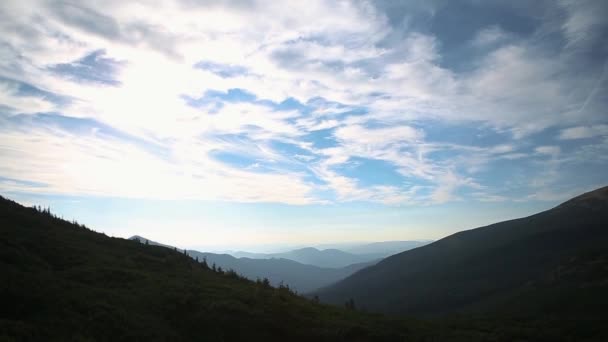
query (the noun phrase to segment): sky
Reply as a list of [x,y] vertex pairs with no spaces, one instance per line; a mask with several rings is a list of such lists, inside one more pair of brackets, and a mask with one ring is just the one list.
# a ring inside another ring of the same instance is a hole
[[461,230],[546,210],[577,194],[608,184],[608,2],[602,0],[514,1],[315,1],[192,0],[156,1],[56,1],[10,0],[0,2],[0,194],[27,205],[44,205],[65,218],[74,219],[108,235],[126,237],[136,234],[181,247],[208,249],[257,249],[339,242],[436,239]]

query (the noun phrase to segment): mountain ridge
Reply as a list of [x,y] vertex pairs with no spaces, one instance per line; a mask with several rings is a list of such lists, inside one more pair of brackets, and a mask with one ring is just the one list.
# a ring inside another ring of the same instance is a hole
[[[274,289],[262,281],[252,282],[231,272],[215,272],[179,252],[171,249],[108,236],[90,230],[80,224],[55,217],[47,210],[27,208],[0,197],[0,270],[3,277],[0,288],[0,340],[17,341],[62,340],[130,341],[134,340],[211,341],[449,341],[510,341],[514,340],[555,341],[605,341],[608,335],[605,319],[608,249],[604,240],[597,240],[598,249],[587,249],[561,262],[510,295],[512,306],[505,306],[499,311],[436,318],[432,321],[381,316],[353,310],[365,306],[358,300],[348,302],[350,309],[346,310],[321,304],[295,295],[285,287]],[[426,247],[404,252],[411,254],[424,254]],[[590,209],[583,205],[574,208],[587,215]],[[592,209],[597,213],[606,213],[606,207]],[[605,220],[595,227],[605,230]]]
[[[245,277],[252,280],[267,278],[273,286],[285,285],[298,292],[305,293],[321,288],[342,279],[358,270],[373,264],[378,261],[372,261],[354,264],[338,268],[324,267],[300,263],[289,259],[281,258],[260,259],[248,258],[244,257],[238,258],[226,253],[212,253],[193,250],[185,250],[188,255],[201,261],[205,260],[211,266],[212,264],[225,270],[232,270]],[[181,251],[185,251],[175,247],[157,242],[138,235],[134,235],[128,239],[164,247]]]
[[239,251],[230,254],[236,257],[246,257],[254,259],[287,259],[295,261],[302,264],[312,265],[320,267],[331,268],[342,268],[354,264],[364,263],[374,261],[382,258],[382,254],[357,254],[349,253],[339,249],[334,248],[324,249],[320,249],[313,247],[304,247],[284,252],[276,253],[254,253]]
[[229,272],[215,272],[180,252],[171,249],[108,236],[88,229],[83,225],[63,220],[46,211],[24,207],[0,196],[0,303],[0,341],[172,341],[321,341],[401,341],[406,338],[420,341],[424,335],[435,333],[416,321],[395,320],[320,304],[296,295],[286,287],[274,288],[263,282],[253,282]]
[[432,315],[485,309],[483,303],[500,302],[499,297],[509,301],[509,294],[527,283],[536,281],[541,275],[549,273],[569,258],[575,257],[580,253],[601,249],[603,243],[608,243],[608,187],[604,187],[571,199],[549,210],[526,217],[497,223],[487,226],[459,232],[425,246],[388,257],[377,264],[359,271],[332,286],[316,291],[320,298],[330,303],[336,303],[352,297],[361,306],[370,310],[391,313]]

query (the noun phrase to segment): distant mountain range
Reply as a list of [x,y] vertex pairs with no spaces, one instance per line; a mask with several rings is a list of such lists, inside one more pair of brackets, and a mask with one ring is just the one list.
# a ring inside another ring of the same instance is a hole
[[334,248],[326,249],[319,249],[312,247],[302,248],[280,253],[255,253],[240,251],[228,253],[238,258],[267,259],[289,259],[304,264],[313,265],[321,267],[338,268],[345,267],[350,265],[375,261],[386,257],[390,255],[412,249],[429,243],[431,241],[387,241],[348,246],[346,250],[342,250]]
[[422,247],[391,256],[372,266],[359,271],[334,285],[316,292],[322,301],[339,304],[351,299],[359,306],[368,310],[392,313],[421,315],[508,311],[538,315],[549,314],[573,317],[601,317],[608,304],[608,239],[608,186],[577,197],[550,210],[524,218],[507,221],[480,228],[460,232]]
[[379,253],[375,254],[361,254],[363,255],[349,253],[336,249],[328,249],[320,250],[312,247],[308,247],[281,253],[272,253],[268,254],[262,253],[236,252],[230,254],[238,258],[267,259],[289,259],[304,264],[322,267],[335,268],[345,267],[353,264],[362,263],[366,263],[372,261],[381,259],[384,255]]
[[[277,286],[282,283],[301,293],[309,292],[334,283],[363,268],[372,265],[380,259],[335,268],[323,267],[300,263],[286,258],[255,259],[246,257],[239,258],[226,254],[219,254],[202,252],[191,250],[186,250],[187,254],[201,261],[205,259],[210,266],[214,264],[225,270],[234,270],[239,274],[253,280],[267,278],[273,286]],[[173,249],[174,247],[156,242],[137,235],[129,239],[141,242]],[[292,253],[283,253],[290,256],[300,256],[305,259],[307,253],[315,248],[297,250]],[[329,261],[334,253],[319,253]],[[350,254],[338,251],[337,255],[350,255]],[[320,257],[315,260],[322,261]],[[367,260],[365,257],[359,260]]]

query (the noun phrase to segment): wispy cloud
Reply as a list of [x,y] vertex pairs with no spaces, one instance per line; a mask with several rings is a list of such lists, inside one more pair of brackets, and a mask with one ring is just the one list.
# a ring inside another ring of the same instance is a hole
[[602,125],[590,126],[581,126],[568,128],[561,131],[560,130],[559,139],[564,140],[571,140],[589,138],[600,136],[608,135],[608,125]]
[[[406,5],[388,9],[382,2],[204,2],[175,1],[156,4],[112,1],[104,3],[5,2],[0,5],[0,160],[0,176],[14,181],[0,183],[0,190],[13,191],[151,198],[190,198],[247,202],[280,202],[293,204],[368,201],[394,205],[443,203],[468,197],[491,201],[538,193],[538,186],[505,186],[519,182],[500,170],[504,162],[527,172],[530,179],[543,173],[530,165],[553,157],[556,169],[568,164],[563,155],[576,155],[586,160],[595,146],[583,139],[607,135],[605,79],[597,75],[605,70],[606,53],[589,47],[606,43],[604,22],[599,14],[606,7],[598,1],[575,2],[563,1],[522,10],[505,6],[504,13],[448,31],[430,28],[416,20],[435,20],[450,4]],[[344,173],[344,168],[355,160],[373,168],[376,160],[397,177],[379,181],[363,172]],[[95,125],[113,128],[119,135],[101,134]],[[480,11],[487,7],[473,2],[472,9]],[[58,126],[64,118],[78,119]],[[39,120],[43,112],[54,116]]]

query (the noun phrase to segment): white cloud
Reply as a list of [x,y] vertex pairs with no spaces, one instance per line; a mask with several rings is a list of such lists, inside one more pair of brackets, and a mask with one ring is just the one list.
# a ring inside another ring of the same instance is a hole
[[381,148],[394,143],[413,142],[418,141],[423,138],[424,133],[414,128],[405,125],[401,126],[373,129],[369,129],[359,125],[352,125],[339,128],[335,131],[336,138],[346,143],[356,142],[358,144],[363,145],[367,148]]
[[478,32],[474,38],[473,37],[472,43],[474,46],[483,47],[494,44],[502,42],[510,37],[508,33],[503,30],[498,26],[490,26]]
[[554,156],[560,154],[561,150],[559,146],[540,146],[535,148],[535,152],[540,153],[538,154],[549,155]]
[[597,125],[595,126],[581,126],[573,127],[561,130],[559,135],[559,139],[564,140],[572,140],[579,139],[590,138],[598,136],[608,135],[608,125]]
[[[0,104],[12,108],[9,114],[60,111],[62,115],[92,119],[167,149],[174,160],[167,160],[120,141],[106,141],[99,137],[75,136],[62,131],[32,131],[30,137],[5,131],[0,138],[4,150],[2,176],[49,183],[47,191],[135,196],[167,196],[233,200],[308,203],[318,200],[311,193],[325,188],[305,182],[303,175],[288,168],[262,173],[227,167],[209,156],[212,151],[234,151],[264,160],[300,165],[302,172],[313,172],[342,200],[370,200],[393,204],[419,200],[424,196],[402,185],[364,187],[334,170],[354,157],[385,161],[404,177],[427,183],[431,193],[425,200],[440,202],[453,200],[459,187],[477,187],[471,176],[495,159],[521,160],[529,155],[519,152],[516,142],[480,148],[435,143],[414,123],[431,119],[446,125],[464,123],[513,133],[514,138],[524,138],[549,127],[573,126],[560,132],[560,140],[606,135],[604,111],[597,111],[603,79],[588,70],[572,72],[571,53],[549,54],[531,40],[517,39],[496,25],[480,30],[471,42],[488,54],[477,56],[470,70],[459,72],[447,68],[438,37],[409,30],[397,33],[385,14],[368,2],[340,1],[212,3],[178,2],[146,3],[120,2],[58,4],[42,1],[20,2],[11,1],[0,3],[0,77],[33,85],[46,92],[71,98],[60,106],[45,96],[22,96],[12,83],[0,82]],[[121,83],[117,87],[78,83],[49,71],[49,66],[72,62],[100,49],[122,65],[112,77]],[[209,90],[224,92],[237,87],[277,104],[291,97],[305,104],[322,97],[326,101],[306,115],[297,110],[276,111],[261,103],[227,102],[220,108],[189,106],[183,97],[199,98]],[[598,3],[562,1],[568,13],[561,28],[571,44],[592,39],[602,18]],[[320,149],[300,139],[312,131],[335,128],[336,146]],[[213,72],[192,67],[201,60],[240,67],[248,72],[225,79]],[[270,148],[270,141],[288,142],[307,150],[311,156],[282,154]],[[536,154],[557,156],[560,146],[538,146]],[[239,144],[216,138],[224,133],[246,137]],[[433,152],[455,152],[449,160],[433,159]],[[349,115],[346,111],[364,108],[365,114]],[[152,182],[160,184],[156,189],[148,185]],[[108,179],[121,178],[116,184]]]
[[[200,141],[183,142],[174,144],[168,159],[161,158],[132,144],[93,133],[86,135],[75,135],[64,132],[37,129],[26,132],[0,132],[0,174],[8,179],[25,180],[29,183],[12,182],[0,184],[3,191],[20,191],[53,194],[110,196],[121,197],[168,199],[184,198],[210,200],[222,200],[242,202],[280,202],[292,204],[306,204],[316,201],[310,194],[312,186],[303,180],[303,175],[296,173],[260,173],[229,168],[209,157],[207,152],[215,147]],[[44,186],[33,186],[30,182],[39,183]]]
[[17,94],[18,90],[16,85],[0,81],[0,104],[9,107],[13,113],[21,113],[28,114],[44,112],[48,112],[53,110],[57,107],[53,103],[49,101],[43,96],[18,96]]

